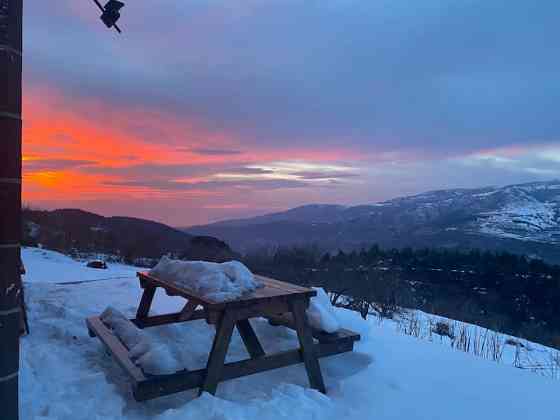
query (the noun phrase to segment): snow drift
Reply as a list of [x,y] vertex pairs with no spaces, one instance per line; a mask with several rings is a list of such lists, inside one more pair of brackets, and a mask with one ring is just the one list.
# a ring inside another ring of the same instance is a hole
[[317,329],[322,330],[328,333],[333,333],[340,329],[340,324],[338,320],[334,309],[326,292],[321,288],[313,288],[317,291],[317,295],[310,300],[310,304],[307,313],[308,319],[311,326]]

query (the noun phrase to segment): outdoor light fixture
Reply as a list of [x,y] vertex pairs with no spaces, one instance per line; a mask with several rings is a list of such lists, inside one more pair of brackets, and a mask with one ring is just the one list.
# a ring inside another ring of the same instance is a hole
[[120,9],[126,5],[122,2],[117,0],[109,0],[104,7],[100,4],[98,0],[93,0],[102,12],[100,18],[103,22],[108,28],[114,27],[117,31],[117,32],[121,33],[120,28],[116,24],[116,23],[120,17]]

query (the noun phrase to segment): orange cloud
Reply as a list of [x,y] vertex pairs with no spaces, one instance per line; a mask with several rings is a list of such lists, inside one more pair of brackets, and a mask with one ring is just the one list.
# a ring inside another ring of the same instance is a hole
[[[314,162],[324,164],[358,157],[347,150],[291,148],[268,149],[248,144],[234,133],[222,132],[210,129],[195,121],[187,121],[160,111],[140,108],[126,108],[93,100],[70,98],[51,88],[28,86],[25,91],[24,108],[23,159],[24,180],[23,197],[26,202],[47,207],[67,206],[76,207],[82,203],[153,200],[170,203],[179,201],[196,203],[199,209],[239,209],[240,195],[243,190],[243,207],[251,207],[251,190],[276,190],[305,187],[312,179],[302,179],[280,171],[274,174],[265,169],[273,162]],[[111,214],[111,208],[107,207],[104,213]],[[157,213],[152,218],[161,220]]]

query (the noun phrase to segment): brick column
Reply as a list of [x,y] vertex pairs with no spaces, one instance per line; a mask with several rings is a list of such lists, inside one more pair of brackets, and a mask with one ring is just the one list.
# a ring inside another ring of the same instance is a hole
[[15,420],[19,419],[18,406],[19,343],[20,317],[19,296],[21,288],[21,282],[19,270],[21,226],[21,144],[22,126],[21,122],[22,74],[22,15],[23,0],[0,0],[0,417],[4,420]]

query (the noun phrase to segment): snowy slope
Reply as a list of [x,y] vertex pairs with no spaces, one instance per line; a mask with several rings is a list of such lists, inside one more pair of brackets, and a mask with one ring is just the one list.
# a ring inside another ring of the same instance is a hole
[[[72,272],[72,281],[86,279],[90,269],[76,267],[75,262],[53,254],[26,250],[23,255],[27,270],[26,289],[32,334],[22,340],[21,388],[22,396],[22,419],[27,420],[124,419],[128,420],[247,419],[360,419],[455,420],[488,419],[558,419],[556,408],[558,383],[531,373],[477,358],[436,343],[430,343],[399,334],[391,323],[379,323],[374,320],[363,321],[356,313],[337,308],[341,324],[363,335],[354,352],[320,360],[328,391],[327,397],[308,388],[306,375],[302,366],[295,366],[226,382],[220,385],[216,398],[207,394],[198,399],[195,392],[187,392],[143,403],[135,403],[129,391],[124,374],[104,351],[98,340],[88,337],[84,317],[99,313],[109,304],[132,316],[141,294],[132,267],[120,272],[124,278],[78,284],[54,284],[50,281],[68,270]],[[152,339],[169,345],[171,351],[190,368],[204,367],[213,335],[212,329],[202,320],[189,323],[146,329]],[[267,352],[297,346],[297,340],[293,332],[282,327],[273,327],[263,320],[254,320],[254,325]],[[156,295],[155,312],[178,310],[182,305],[181,299]],[[236,360],[248,357],[236,332],[227,360]]]
[[134,277],[138,269],[134,267],[122,264],[112,263],[107,263],[108,269],[98,269],[86,267],[86,263],[73,260],[69,257],[60,253],[44,249],[28,247],[22,248],[22,258],[25,268],[29,275],[25,277],[25,282],[57,283],[61,283],[107,279],[105,280]]
[[503,195],[504,197],[494,210],[479,212],[473,227],[482,233],[494,236],[508,238],[556,244],[560,242],[560,195],[559,191],[560,183],[535,183],[524,185],[507,187],[503,189],[497,189],[490,192],[494,195]]

